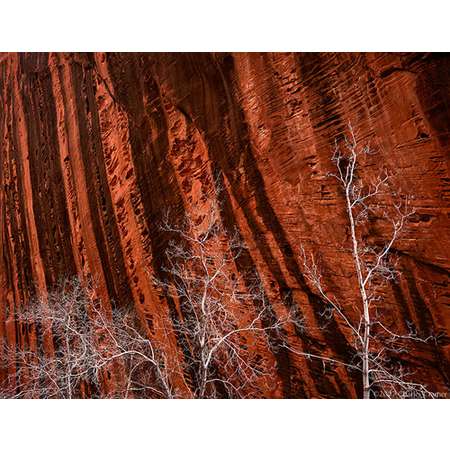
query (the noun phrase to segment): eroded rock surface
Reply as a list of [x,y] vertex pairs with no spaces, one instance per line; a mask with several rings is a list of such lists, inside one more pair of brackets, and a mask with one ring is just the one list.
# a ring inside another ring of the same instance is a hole
[[[297,303],[311,331],[289,337],[306,351],[322,351],[325,347],[344,357],[348,351],[348,333],[338,320],[321,330],[322,306],[301,271],[300,244],[321,256],[326,285],[350,306],[357,293],[350,254],[343,198],[335,181],[326,175],[333,170],[331,159],[335,139],[343,136],[350,121],[360,142],[370,142],[378,154],[360,173],[367,182],[374,179],[381,169],[391,172],[396,189],[412,194],[416,213],[395,248],[402,276],[385,289],[386,319],[401,329],[407,319],[422,335],[441,335],[435,344],[417,347],[405,357],[436,391],[449,390],[450,331],[450,291],[449,287],[450,217],[450,56],[433,54],[172,54],[2,54],[0,65],[0,339],[10,343],[28,340],[28,329],[16,328],[12,315],[37,291],[46,292],[60,277],[75,274],[96,280],[97,294],[103,301],[134,305],[150,327],[155,315],[169,314],[170,305],[153,287],[151,275],[160,271],[168,238],[158,226],[166,210],[179,219],[187,211],[200,218],[217,179],[222,183],[223,222],[230,230],[236,226],[248,248],[237,265],[242,274],[254,265],[264,281],[267,296]],[[271,397],[345,397],[358,395],[359,384],[344,369],[324,370],[322,363],[262,348],[262,357],[272,359],[277,368],[277,379],[264,395]],[[385,222],[374,217],[367,238],[376,242],[389,234]]]

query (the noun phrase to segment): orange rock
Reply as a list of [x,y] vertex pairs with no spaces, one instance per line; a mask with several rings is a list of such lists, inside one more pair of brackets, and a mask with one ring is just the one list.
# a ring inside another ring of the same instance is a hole
[[[336,183],[326,175],[333,170],[331,159],[334,140],[345,132],[350,121],[360,142],[369,142],[379,153],[360,173],[364,180],[373,180],[380,170],[387,169],[402,192],[413,194],[416,213],[403,238],[394,245],[403,277],[385,289],[387,316],[400,327],[408,319],[420,333],[441,335],[436,345],[416,348],[408,357],[414,368],[438,391],[449,390],[450,318],[449,308],[450,196],[449,152],[450,148],[450,56],[438,54],[198,54],[3,54],[0,59],[0,340],[11,342],[28,340],[24,330],[15,328],[11,315],[37,291],[46,292],[60,277],[77,273],[96,282],[99,298],[108,305],[133,303],[152,334],[152,322],[175,307],[155,292],[150,276],[160,273],[167,238],[158,227],[164,212],[169,209],[179,219],[185,211],[201,216],[213,187],[210,180],[219,177],[226,189],[221,193],[224,225],[237,228],[249,248],[237,264],[242,276],[254,265],[264,281],[269,298],[281,297],[298,304],[312,331],[321,322],[321,305],[305,281],[298,255],[300,244],[322,256],[325,284],[351,306],[356,293],[348,247],[344,203]],[[341,370],[323,372],[323,365],[267,349],[261,357],[272,359],[277,366],[277,380],[265,396],[308,397],[354,397],[360,388],[354,375]],[[313,331],[289,337],[307,350],[321,351],[325,348],[343,356],[348,352],[347,332],[335,321],[322,332]],[[386,225],[375,217],[368,238],[375,240],[387,235]],[[175,338],[167,347],[176,352]]]

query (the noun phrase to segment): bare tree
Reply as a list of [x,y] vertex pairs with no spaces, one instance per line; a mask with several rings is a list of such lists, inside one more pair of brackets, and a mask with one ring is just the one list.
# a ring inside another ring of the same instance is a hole
[[[30,337],[34,328],[36,338],[34,344],[30,339],[22,345],[18,344],[11,348],[6,347],[6,354],[12,354],[15,365],[15,373],[7,380],[5,388],[9,388],[14,391],[9,394],[18,397],[71,398],[78,396],[88,383],[95,390],[99,385],[98,373],[90,370],[96,354],[94,343],[96,338],[88,319],[86,307],[86,291],[77,279],[64,281],[44,299],[43,297],[32,299],[26,307],[16,313],[16,327],[28,328]],[[44,343],[47,336],[52,336],[50,345],[48,340]]]
[[293,313],[288,310],[268,325],[264,320],[268,316],[273,305],[268,303],[261,285],[256,276],[250,286],[245,286],[238,274],[235,263],[244,247],[237,235],[229,235],[221,222],[218,205],[214,200],[202,221],[197,221],[188,215],[179,227],[166,220],[162,229],[173,235],[166,252],[166,265],[163,269],[166,275],[163,279],[155,279],[156,284],[166,292],[179,300],[178,316],[174,321],[173,328],[184,343],[185,369],[192,379],[191,393],[193,398],[204,398],[257,396],[258,389],[270,373],[271,368],[258,359],[255,349],[260,345],[267,346],[267,332],[281,332],[283,325],[293,320]]
[[[165,354],[155,349],[152,341],[146,337],[133,310],[119,309],[108,313],[95,299],[94,290],[75,277],[64,280],[44,298],[36,298],[22,311],[17,314],[17,326],[26,326],[30,330],[35,329],[36,342],[33,346],[30,341],[26,347],[18,345],[5,348],[3,354],[7,356],[4,365],[11,365],[11,356],[15,366],[14,373],[7,378],[3,384],[0,395],[7,398],[62,398],[99,397],[112,396],[116,397],[143,396],[172,397],[172,390],[165,364]],[[44,345],[45,335],[50,336],[51,345]],[[108,381],[111,376],[114,380]]]
[[120,398],[138,397],[143,398],[176,398],[176,392],[172,384],[172,377],[170,359],[165,349],[166,343],[149,338],[147,333],[142,327],[133,307],[115,309],[110,316],[96,312],[94,323],[101,332],[105,339],[99,360],[100,367],[116,361],[118,365],[119,379],[124,381],[115,388],[113,395]]
[[[313,254],[307,255],[302,246],[301,253],[305,274],[326,304],[325,314],[336,315],[349,330],[352,337],[351,345],[354,351],[354,358],[349,362],[344,362],[330,356],[306,354],[290,347],[295,353],[336,364],[341,364],[361,373],[363,389],[363,398],[367,399],[376,395],[390,398],[395,397],[436,397],[425,385],[411,381],[412,372],[407,372],[394,358],[408,350],[408,342],[417,341],[425,343],[431,340],[433,336],[421,337],[412,329],[406,334],[396,333],[383,323],[383,297],[379,292],[382,285],[398,276],[391,253],[394,243],[400,236],[408,219],[413,213],[409,205],[409,198],[401,196],[399,192],[390,186],[390,175],[381,174],[372,185],[365,185],[359,175],[361,159],[374,153],[369,146],[359,146],[351,125],[350,131],[343,144],[336,143],[335,151],[332,160],[336,166],[336,173],[332,174],[338,181],[344,195],[350,240],[350,249],[354,271],[354,277],[359,295],[352,306],[357,310],[356,319],[343,308],[342,303],[331,293],[327,292],[322,279],[322,274]],[[373,212],[382,217],[390,226],[390,236],[380,245],[371,245],[368,241],[366,232],[369,218]],[[380,200],[382,195],[388,195],[392,200],[392,208],[382,204]]]

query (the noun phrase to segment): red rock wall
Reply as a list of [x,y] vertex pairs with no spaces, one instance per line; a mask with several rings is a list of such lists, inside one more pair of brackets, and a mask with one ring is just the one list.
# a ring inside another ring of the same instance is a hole
[[[0,338],[9,342],[26,340],[26,330],[16,329],[11,315],[37,290],[46,292],[60,276],[77,273],[95,279],[100,299],[134,305],[150,325],[157,312],[167,314],[170,305],[154,291],[149,274],[159,272],[167,239],[158,224],[167,207],[179,218],[185,210],[199,215],[213,189],[210,176],[217,173],[225,188],[221,195],[224,223],[230,228],[237,226],[249,249],[237,263],[242,274],[255,265],[265,284],[268,296],[297,303],[311,330],[290,337],[302,349],[318,352],[328,349],[343,357],[349,351],[344,327],[336,321],[322,331],[317,331],[322,319],[320,301],[306,284],[298,254],[300,244],[321,254],[328,287],[350,304],[355,295],[348,249],[344,203],[336,183],[329,176],[334,139],[345,132],[350,121],[360,142],[370,142],[379,152],[362,172],[365,180],[372,180],[381,169],[389,170],[401,191],[414,194],[416,215],[395,247],[403,277],[386,288],[386,317],[401,328],[406,318],[422,333],[443,334],[436,344],[418,347],[408,357],[418,372],[438,390],[448,389],[450,351],[449,328],[450,175],[449,170],[450,130],[450,56],[437,54],[2,54],[0,63]],[[353,375],[341,370],[323,370],[323,365],[263,348],[264,357],[273,360],[277,367],[276,381],[265,396],[332,397],[355,396],[360,388]],[[368,239],[380,239],[388,232],[382,221],[374,220]]]

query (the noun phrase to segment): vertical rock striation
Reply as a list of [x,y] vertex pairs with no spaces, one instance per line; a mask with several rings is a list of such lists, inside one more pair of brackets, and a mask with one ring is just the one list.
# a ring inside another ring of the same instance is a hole
[[[360,173],[367,182],[383,169],[393,174],[393,184],[405,193],[412,193],[415,212],[403,238],[395,244],[402,276],[385,288],[387,320],[401,329],[407,319],[422,334],[441,335],[437,342],[427,347],[419,345],[407,357],[419,374],[431,382],[436,390],[448,390],[450,353],[450,294],[449,281],[450,259],[450,56],[437,54],[2,54],[0,62],[0,341],[23,344],[32,338],[28,329],[16,328],[12,315],[37,292],[47,292],[60,277],[75,274],[95,281],[98,297],[107,305],[133,304],[151,334],[159,317],[172,312],[174,305],[155,290],[151,276],[160,272],[167,240],[159,225],[165,211],[180,219],[186,211],[200,218],[218,179],[224,187],[220,194],[225,227],[236,227],[248,247],[237,263],[242,278],[254,266],[262,277],[268,298],[285,298],[286,305],[297,304],[309,328],[292,332],[291,339],[308,352],[329,349],[343,357],[348,353],[348,333],[338,320],[320,331],[323,318],[321,302],[306,281],[299,258],[300,245],[321,255],[327,287],[349,303],[357,289],[352,275],[350,253],[341,250],[349,246],[343,198],[336,183],[327,175],[333,168],[330,160],[335,139],[344,134],[350,121],[360,142],[370,142],[378,154]],[[277,381],[265,395],[275,397],[356,397],[354,376],[344,370],[324,371],[322,364],[267,349],[258,349],[277,366]],[[389,232],[384,221],[374,216],[368,238],[375,243]],[[176,348],[176,339],[166,345]]]

